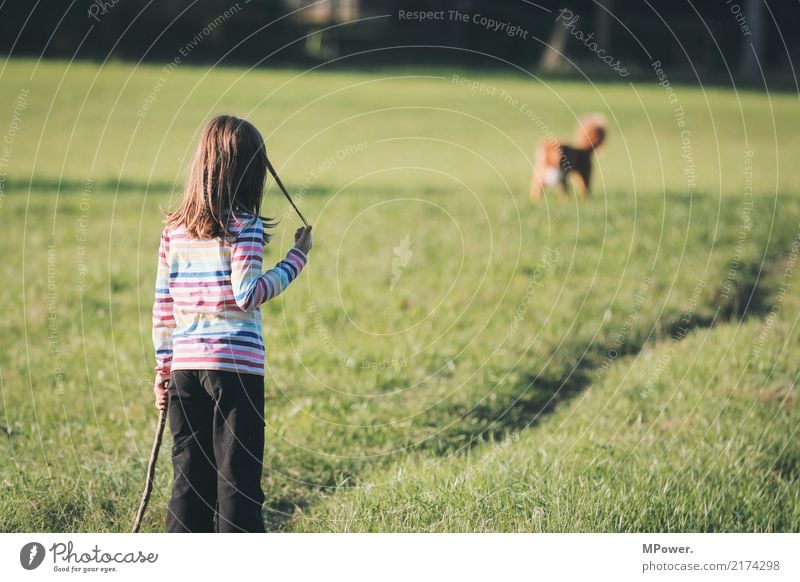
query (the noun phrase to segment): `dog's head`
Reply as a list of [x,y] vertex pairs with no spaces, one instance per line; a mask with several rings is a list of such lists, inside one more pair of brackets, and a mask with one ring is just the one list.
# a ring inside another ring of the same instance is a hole
[[605,116],[598,113],[594,113],[583,116],[579,121],[576,130],[575,142],[577,147],[581,149],[596,149],[605,142],[607,134],[607,122]]

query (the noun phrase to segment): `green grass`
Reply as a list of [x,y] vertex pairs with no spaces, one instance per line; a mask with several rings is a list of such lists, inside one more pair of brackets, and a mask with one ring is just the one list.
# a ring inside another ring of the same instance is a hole
[[[2,72],[1,120],[10,119],[18,88],[30,89],[0,205],[4,228],[2,301],[9,313],[0,320],[0,421],[6,433],[0,466],[0,531],[127,531],[138,503],[155,418],[151,394],[150,312],[161,206],[174,205],[199,127],[212,114],[225,111],[247,116],[263,131],[276,165],[316,228],[310,266],[285,296],[263,307],[268,350],[265,518],[271,530],[516,531],[797,530],[800,525],[796,391],[798,302],[781,285],[800,220],[800,172],[792,165],[800,121],[792,97],[676,87],[690,130],[698,187],[688,194],[680,131],[661,87],[644,85],[543,84],[509,75],[482,78],[497,94],[470,91],[445,76],[185,69],[172,72],[143,120],[136,113],[162,72],[160,68],[42,62],[32,75],[33,61],[10,61]],[[532,148],[543,133],[520,104],[524,102],[556,135],[571,136],[574,114],[599,110],[611,118],[611,137],[598,162],[593,201],[531,205],[526,198]],[[171,479],[167,437],[145,530],[162,530]],[[296,221],[272,187],[264,211],[284,218],[266,258],[280,260]],[[411,240],[410,260],[392,287],[392,258],[405,236]],[[746,153],[752,149],[753,196],[744,193]],[[513,106],[498,95],[502,89],[521,102]]]
[[[522,431],[472,453],[439,458],[417,454],[388,469],[368,472],[351,492],[334,494],[292,524],[296,531],[637,531],[796,531],[800,525],[800,467],[796,445],[800,416],[796,406],[798,366],[782,362],[796,343],[796,328],[780,328],[769,334],[763,348],[773,360],[765,367],[752,358],[753,345],[763,330],[756,323],[698,331],[672,349],[671,342],[661,342],[643,354],[624,359],[569,406],[564,407],[535,430]],[[668,359],[652,390],[648,390],[656,363]]]

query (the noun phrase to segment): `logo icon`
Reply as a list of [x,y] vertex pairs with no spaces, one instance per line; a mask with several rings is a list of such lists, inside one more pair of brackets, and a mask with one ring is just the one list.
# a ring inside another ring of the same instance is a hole
[[399,245],[393,248],[394,256],[391,263],[392,264],[390,284],[390,292],[394,290],[405,268],[409,263],[413,255],[411,248],[412,241],[409,235],[405,235],[401,240]]
[[23,546],[20,552],[20,562],[23,568],[27,570],[32,570],[41,565],[45,557],[45,549],[43,545],[37,542],[30,542]]

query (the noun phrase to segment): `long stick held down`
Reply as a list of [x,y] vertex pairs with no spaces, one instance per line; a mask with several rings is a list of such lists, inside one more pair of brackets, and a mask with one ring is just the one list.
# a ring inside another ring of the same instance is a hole
[[267,157],[267,167],[269,171],[275,180],[281,190],[304,224],[305,226],[309,226],[309,224],[294,202],[280,179],[271,163]]
[[167,408],[165,407],[159,414],[158,423],[152,450],[148,465],[145,489],[142,498],[134,523],[132,532],[136,534],[139,530],[141,522],[152,492],[156,464],[163,436],[167,415]]

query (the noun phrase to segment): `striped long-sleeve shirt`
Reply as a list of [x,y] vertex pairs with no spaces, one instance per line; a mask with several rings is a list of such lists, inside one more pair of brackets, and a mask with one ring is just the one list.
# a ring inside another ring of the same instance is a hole
[[156,354],[156,373],[166,377],[173,370],[185,369],[222,370],[264,375],[265,357],[260,309],[262,303],[280,294],[299,274],[306,264],[307,256],[295,246],[274,268],[262,273],[264,231],[261,219],[249,213],[237,213],[238,221],[231,220],[230,230],[234,237],[225,242],[220,238],[204,240],[189,237],[183,227],[174,228],[166,227],[161,236],[153,312],[152,336]]

